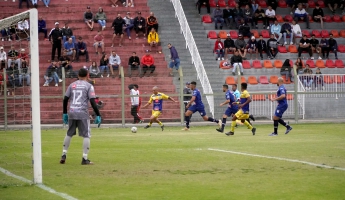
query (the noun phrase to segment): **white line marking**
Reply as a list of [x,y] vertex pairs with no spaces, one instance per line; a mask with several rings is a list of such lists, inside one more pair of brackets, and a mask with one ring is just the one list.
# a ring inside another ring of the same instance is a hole
[[[67,194],[58,192],[51,188],[43,184],[36,184],[34,185],[46,191],[61,197],[64,199],[69,200],[79,200],[73,197]],[[12,173],[9,171],[5,169],[0,167],[0,172],[4,173],[6,175],[19,180],[29,184],[33,184],[33,182],[25,178]]]
[[338,167],[334,167],[326,165],[318,164],[305,161],[298,160],[294,159],[283,158],[270,156],[261,155],[245,153],[233,151],[225,150],[218,149],[208,148],[208,150],[213,151],[229,153],[241,155],[256,157],[264,158],[273,159],[284,161],[299,163],[305,164],[313,166],[325,168],[330,169],[335,169],[345,171],[345,168]]

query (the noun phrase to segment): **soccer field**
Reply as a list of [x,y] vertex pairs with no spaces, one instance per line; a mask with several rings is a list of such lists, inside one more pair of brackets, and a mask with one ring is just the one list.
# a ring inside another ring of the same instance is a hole
[[[190,132],[180,131],[181,127],[168,127],[162,132],[160,128],[156,126],[146,130],[140,127],[137,133],[131,133],[130,128],[106,129],[108,128],[92,129],[91,150],[88,158],[96,164],[88,166],[80,165],[82,154],[82,139],[78,137],[73,137],[65,165],[59,164],[65,130],[61,129],[42,130],[43,181],[45,185],[57,191],[78,199],[102,200],[113,199],[134,199],[138,200],[145,199],[185,199],[189,200],[210,199],[316,199],[345,199],[345,144],[344,124],[299,124],[293,126],[293,130],[287,135],[282,134],[286,131],[280,126],[278,137],[267,137],[273,130],[272,125],[257,125],[257,135],[253,136],[250,131],[243,126],[236,128],[234,136],[226,136],[215,131],[216,126],[192,127]],[[31,156],[31,131],[0,132],[0,167],[27,179],[32,180]],[[21,199],[35,199],[39,200],[64,199],[38,187],[19,181],[0,172],[0,199],[4,200]]]

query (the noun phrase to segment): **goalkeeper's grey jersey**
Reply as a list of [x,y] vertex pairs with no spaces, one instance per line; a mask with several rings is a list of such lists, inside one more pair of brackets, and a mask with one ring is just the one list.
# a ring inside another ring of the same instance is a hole
[[69,104],[70,102],[69,110],[68,115],[69,113],[69,119],[89,119],[89,114],[88,109],[89,105],[89,101],[91,98],[95,98],[95,93],[94,88],[91,84],[87,82],[82,80],[78,80],[70,84],[66,92],[65,96],[69,97]]

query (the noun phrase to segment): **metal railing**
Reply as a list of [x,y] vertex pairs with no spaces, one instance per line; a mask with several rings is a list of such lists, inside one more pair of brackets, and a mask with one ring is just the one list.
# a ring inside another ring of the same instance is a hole
[[172,3],[175,11],[175,16],[177,17],[180,24],[181,31],[186,41],[186,48],[188,48],[190,52],[192,58],[192,62],[194,65],[197,72],[197,76],[200,82],[204,92],[204,94],[207,94],[206,99],[209,106],[209,109],[213,117],[214,115],[214,99],[212,95],[209,94],[213,94],[213,90],[212,89],[201,58],[198,49],[191,31],[187,20],[182,6],[180,0],[171,0]]

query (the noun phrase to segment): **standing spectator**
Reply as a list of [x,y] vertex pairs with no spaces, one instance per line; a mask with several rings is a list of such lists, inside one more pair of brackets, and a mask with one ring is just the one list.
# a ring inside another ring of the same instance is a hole
[[291,45],[295,44],[293,42],[293,36],[292,27],[287,19],[285,19],[285,23],[281,26],[281,32],[283,36],[284,40],[284,45],[287,45],[288,44],[286,40],[286,37],[289,36],[290,38],[290,45]]
[[303,35],[303,38],[300,40],[298,50],[298,55],[299,59],[301,57],[301,53],[304,51],[307,51],[309,53],[310,57],[310,59],[315,59],[312,56],[312,51],[310,43],[310,41],[308,40],[306,35]]
[[267,42],[267,46],[268,52],[267,52],[270,59],[274,59],[276,56],[278,52],[277,46],[278,46],[276,38],[275,40],[275,35],[273,34],[271,34],[270,38]]
[[207,8],[207,13],[210,14],[210,7],[209,0],[198,0],[197,5],[198,3],[198,12],[200,16],[201,7],[203,6],[206,6]]
[[0,50],[0,70],[4,69],[5,68],[6,70],[7,66],[7,56],[6,52],[5,52],[3,47],[1,45]]
[[49,7],[50,0],[43,0],[43,4],[44,3],[46,7]]
[[325,56],[325,52],[327,56],[328,59],[329,51],[329,44],[327,39],[323,37],[322,37],[320,41],[320,43],[319,47],[321,47],[321,50],[323,59],[327,58]]
[[239,26],[239,34],[240,34],[249,38],[252,36],[252,33],[251,33],[249,25],[246,23],[244,19],[239,20],[241,21],[241,24]]
[[148,35],[148,44],[149,44],[151,48],[158,45],[159,40],[159,36],[155,29],[153,27]]
[[251,6],[254,13],[258,8],[259,6],[256,1],[257,0],[251,0]]
[[100,73],[101,73],[100,77],[103,78],[104,71],[105,69],[107,73],[107,77],[109,77],[109,68],[108,63],[109,65],[109,60],[107,56],[108,55],[104,53],[101,58],[100,61]]
[[[183,94],[186,95],[192,95],[193,91],[190,88],[190,82],[186,82],[186,85],[184,89],[183,90]],[[185,112],[189,109],[186,107],[190,100],[191,100],[192,96],[183,96],[183,99],[185,107]],[[188,116],[190,117],[191,120],[192,115]]]
[[150,12],[150,16],[148,17],[147,18],[147,36],[153,27],[158,33],[158,28],[159,26],[157,18],[155,17],[153,12]]
[[48,67],[44,76],[45,82],[43,86],[46,87],[50,85],[48,84],[54,80],[56,88],[57,86],[58,88],[58,83],[63,81],[59,78],[59,77],[57,73],[58,73],[58,69],[57,62],[55,61],[53,61],[51,65]]
[[72,29],[68,26],[68,23],[65,23],[65,25],[62,29],[63,41],[64,45],[68,39],[69,41],[69,38],[72,38],[73,43],[76,43],[75,36],[74,37]]
[[79,62],[79,56],[81,55],[85,55],[86,57],[86,62],[89,62],[89,56],[86,44],[83,40],[81,36],[78,37],[78,41],[75,45],[76,51],[76,61]]
[[277,44],[279,44],[279,42],[281,39],[282,35],[281,31],[281,27],[277,20],[275,20],[273,25],[271,27],[271,35],[272,33],[277,41]]
[[142,119],[139,115],[138,113],[141,103],[141,98],[139,96],[138,85],[134,84],[131,86],[133,86],[130,90],[130,95],[133,95],[130,97],[131,101],[131,114],[134,118],[133,124],[140,123],[142,123]]
[[294,20],[297,22],[299,20],[305,21],[307,26],[307,29],[310,29],[309,24],[309,18],[308,14],[304,8],[303,8],[301,3],[300,3],[295,11],[294,16]]
[[229,7],[227,4],[225,9],[223,9],[223,17],[228,28],[231,28],[231,24],[233,20],[233,10],[229,8]]
[[224,60],[224,46],[223,42],[222,42],[220,37],[219,36],[215,42],[214,48],[214,52],[218,53],[217,54],[217,59],[215,60],[219,59],[217,60],[222,60],[220,59]]
[[52,62],[55,58],[55,53],[57,49],[58,57],[59,59],[61,55],[61,47],[62,31],[59,27],[59,22],[55,22],[55,28],[50,31],[49,37],[49,41],[51,41],[52,47],[52,51],[51,58]]
[[277,0],[267,0],[267,5],[272,7],[273,10],[276,10],[278,5],[277,4]]
[[[244,38],[242,34],[239,34],[238,38],[235,42],[236,51],[238,51],[239,55],[243,58],[245,58],[246,54],[247,51],[245,47],[246,47],[246,41],[245,43]],[[243,51],[243,55],[242,53]]]
[[101,47],[102,53],[103,55],[105,51],[104,42],[104,37],[101,31],[98,31],[96,36],[94,38],[94,45],[93,45],[95,49],[96,54],[98,54],[98,47]]
[[41,33],[41,32],[45,34],[44,35],[45,40],[48,40],[47,35],[47,31],[45,19],[44,21],[42,17],[40,17],[38,21],[38,32]]
[[316,6],[313,11],[313,20],[316,22],[320,22],[321,24],[321,29],[323,29],[323,25],[324,13],[322,9],[322,7],[321,9],[318,3],[316,3],[315,6]]
[[127,12],[127,15],[122,19],[125,21],[124,28],[126,32],[129,39],[130,40],[131,40],[131,36],[130,32],[131,30],[134,26],[133,22],[133,18],[130,16],[130,12]]
[[64,43],[64,51],[67,56],[72,56],[72,63],[75,59],[76,51],[75,42],[74,44],[72,38],[69,38],[67,42]]
[[264,40],[262,35],[260,35],[259,38],[258,42],[257,40],[258,51],[260,54],[261,60],[263,60],[263,57],[262,52],[266,52],[267,56],[269,57],[268,51],[267,48],[266,41]]
[[101,74],[100,71],[99,67],[98,67],[96,62],[94,61],[93,61],[89,69],[89,72],[90,78],[99,78]]
[[336,11],[337,7],[338,9],[338,3],[341,1],[337,0],[326,0],[326,2],[325,0],[326,4],[332,13],[334,15]]
[[242,60],[243,60],[239,50],[237,50],[233,53],[235,54],[231,57],[231,62],[230,60],[232,67],[233,65],[232,74],[233,75],[235,75],[235,72],[236,70],[238,66],[241,74],[242,75],[243,75],[243,71]]
[[291,69],[292,69],[290,62],[289,58],[288,60],[287,58],[284,62],[280,71],[280,75],[285,76],[285,81],[288,81],[288,78],[290,78],[290,81],[293,82],[293,77],[291,73]]
[[222,29],[224,24],[223,12],[220,9],[219,5],[217,5],[215,10],[213,12],[213,16],[215,25],[215,29],[217,29],[217,23],[218,23],[222,24],[220,25],[220,29]]
[[329,52],[329,51],[333,51],[335,55],[335,59],[338,59],[337,55],[337,51],[338,47],[337,42],[333,37],[333,34],[330,34],[329,37],[330,37],[328,41],[329,47],[328,51],[327,52],[327,58],[328,60]]
[[25,67],[29,65],[29,55],[26,53],[24,47],[22,50],[21,48],[20,54],[19,52],[18,59],[17,58],[16,63],[18,64],[18,68],[20,71],[22,67]]
[[271,6],[268,6],[268,8],[265,12],[265,17],[266,15],[265,22],[265,26],[266,24],[268,31],[270,28],[270,21],[273,21],[273,23],[276,19],[276,15],[275,10],[273,10]]
[[180,65],[180,61],[177,50],[176,49],[176,48],[169,43],[168,46],[168,47],[170,50],[170,54],[171,54],[170,58],[171,60],[169,64],[169,73],[172,77],[173,75],[173,73],[172,73],[174,66],[176,70],[178,70]]
[[63,77],[62,74],[62,68],[64,68],[65,77],[68,78],[73,78],[77,77],[73,70],[73,68],[71,64],[71,60],[66,54],[65,52],[63,55],[63,56],[60,57],[59,62],[59,66],[60,66],[57,71],[57,73],[59,77]]
[[[315,50],[316,53],[318,53],[319,57],[317,58],[321,60],[322,59],[321,56],[321,48],[319,46],[319,42],[316,38],[315,40],[315,36],[316,35],[312,34],[312,39],[310,40],[309,41],[311,45],[312,54]],[[314,57],[311,58],[314,59]]]
[[26,81],[26,85],[29,86],[30,86],[30,80],[31,82],[30,77],[31,79],[30,74],[31,76],[30,66],[27,64],[22,64],[21,68],[19,68],[19,85],[21,86],[25,85],[23,83],[23,79],[27,80]]
[[16,64],[16,62],[18,58],[18,53],[15,49],[13,45],[12,44],[11,48],[7,54],[8,59],[7,63],[8,62],[7,66],[10,67],[12,63],[15,64]]
[[257,55],[258,55],[258,47],[257,49],[258,45],[257,42],[255,38],[255,36],[252,36],[250,40],[248,41],[247,45],[246,49],[247,47],[247,52],[249,53],[251,57],[250,57],[252,60],[252,54],[254,53],[256,54],[255,57],[256,61],[258,59]]
[[[23,8],[22,7],[22,4],[23,0],[21,0],[19,0],[19,9]],[[28,9],[29,7],[29,0],[25,0],[23,1],[26,1],[27,7]]]
[[307,90],[311,90],[312,85],[313,81],[312,74],[312,70],[310,68],[309,64],[306,64],[306,69],[304,70],[303,79],[304,86],[305,86]]
[[107,20],[106,16],[105,12],[104,12],[102,7],[99,7],[98,11],[95,16],[95,21],[97,21],[101,27],[102,28],[102,32],[106,27],[106,18]]
[[296,43],[295,39],[296,41],[296,37],[302,37],[302,34],[301,29],[298,23],[297,25],[295,20],[293,20],[292,23],[291,28],[292,26],[293,40],[294,45]]
[[320,68],[316,68],[316,71],[314,79],[316,80],[314,82],[315,86],[315,90],[317,90],[319,85],[320,85],[320,83],[322,88],[320,89],[324,90],[324,85],[323,76],[320,74],[322,74],[320,70]]
[[236,28],[237,30],[239,26],[239,22],[242,18],[243,19],[244,16],[243,11],[240,7],[238,3],[237,4],[236,2],[235,7],[233,10],[233,21],[235,22]]
[[254,20],[253,18],[255,25],[256,29],[258,29],[258,21],[261,20],[263,21],[263,29],[265,29],[266,19],[265,10],[261,8],[263,7],[259,6],[258,7],[255,11],[254,14]]
[[121,62],[121,61],[120,57],[116,54],[115,50],[113,50],[111,56],[109,58],[109,63],[108,65],[113,78],[115,77],[114,72],[112,71],[117,70],[119,71],[119,78],[121,78],[120,69],[119,69]]
[[146,54],[142,57],[141,62],[143,70],[143,75],[141,76],[144,76],[145,75],[147,70],[151,70],[149,75],[148,76],[152,75],[155,70],[154,61],[154,59],[150,54],[149,50],[146,50]]
[[227,38],[224,40],[224,44],[225,54],[226,55],[230,52],[234,52],[236,49],[234,42],[235,41],[231,39],[230,34],[227,34]]
[[91,11],[90,6],[87,6],[87,9],[85,13],[84,14],[84,21],[90,29],[91,32],[93,30],[94,22],[93,17],[93,13]]
[[249,5],[246,5],[244,11],[243,10],[245,22],[247,24],[250,22],[253,29],[254,27],[253,12],[251,8],[250,9]]
[[137,17],[134,18],[134,29],[136,33],[136,39],[139,39],[138,35],[140,31],[141,32],[143,33],[144,40],[145,39],[146,33],[145,28],[146,24],[145,17],[144,19],[141,15],[141,11],[140,13],[139,11]]
[[141,76],[141,72],[140,63],[139,57],[136,54],[136,52],[133,52],[131,57],[129,58],[128,65],[128,73],[130,78],[132,74],[132,70],[137,70],[137,68],[139,72],[139,76]]
[[114,20],[112,24],[112,29],[114,29],[114,31],[112,39],[112,46],[110,47],[114,47],[114,41],[116,36],[120,36],[119,46],[121,47],[122,46],[123,34],[124,36],[123,29],[124,24],[125,26],[125,22],[119,13],[116,18]]

